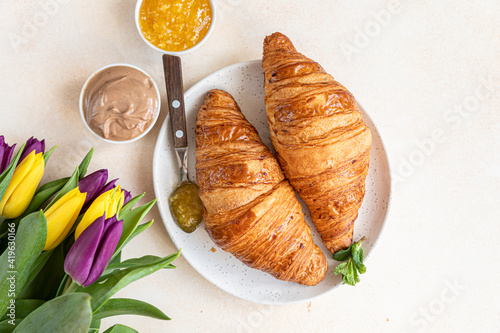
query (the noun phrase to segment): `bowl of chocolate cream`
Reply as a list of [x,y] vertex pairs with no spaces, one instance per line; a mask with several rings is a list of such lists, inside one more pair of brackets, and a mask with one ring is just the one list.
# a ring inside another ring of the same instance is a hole
[[112,64],[99,69],[88,78],[82,89],[79,102],[81,116],[87,128],[95,135],[106,142],[117,143],[128,143],[138,140],[147,134],[154,125],[159,115],[160,109],[160,96],[158,88],[151,76],[138,67],[127,64]]

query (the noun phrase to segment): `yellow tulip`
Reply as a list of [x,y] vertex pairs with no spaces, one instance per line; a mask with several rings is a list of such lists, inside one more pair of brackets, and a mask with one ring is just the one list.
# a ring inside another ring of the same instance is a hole
[[123,205],[124,199],[124,191],[121,190],[120,186],[117,187],[101,194],[99,197],[94,200],[78,225],[75,232],[75,241],[79,237],[82,232],[93,222],[104,214],[106,219],[114,216]]
[[77,187],[70,191],[58,200],[44,213],[47,220],[47,238],[44,250],[51,250],[61,243],[68,234],[79,215],[85,201],[86,193],[81,193]]
[[44,173],[45,164],[43,154],[32,151],[16,168],[13,174],[13,176],[0,203],[0,216],[6,219],[18,218],[26,209],[31,201],[40,182]]

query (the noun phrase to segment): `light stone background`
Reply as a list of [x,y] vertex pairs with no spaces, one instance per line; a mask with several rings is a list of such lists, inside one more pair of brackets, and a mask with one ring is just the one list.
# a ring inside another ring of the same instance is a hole
[[[260,57],[263,37],[278,30],[291,37],[300,51],[318,61],[353,93],[375,121],[385,141],[390,159],[394,183],[392,209],[383,234],[367,263],[368,270],[357,287],[343,286],[309,303],[287,306],[258,305],[235,298],[209,284],[181,258],[176,261],[178,269],[159,272],[127,287],[118,296],[136,298],[155,304],[173,319],[167,322],[136,316],[115,317],[104,321],[104,328],[118,321],[142,332],[420,332],[498,332],[500,320],[499,282],[500,190],[500,4],[497,0],[469,1],[404,1],[398,2],[381,1],[270,1],[216,0],[218,18],[211,38],[199,49],[182,57],[186,89],[210,73],[227,65]],[[138,142],[126,145],[105,144],[93,137],[83,125],[78,112],[78,98],[81,86],[91,72],[109,63],[124,62],[141,67],[150,73],[158,83],[166,106],[161,56],[142,42],[133,21],[134,1],[4,0],[0,2],[0,130],[10,142],[22,142],[32,135],[46,139],[48,146],[60,145],[51,159],[45,181],[68,175],[90,147],[97,148],[90,169],[108,168],[112,177],[120,177],[120,183],[134,193],[145,191],[148,201],[154,197],[151,164],[156,137],[168,110],[164,107],[158,122],[150,134]],[[156,208],[149,215],[157,221],[149,231],[133,241],[123,253],[127,257],[149,254],[166,255],[175,250]]]

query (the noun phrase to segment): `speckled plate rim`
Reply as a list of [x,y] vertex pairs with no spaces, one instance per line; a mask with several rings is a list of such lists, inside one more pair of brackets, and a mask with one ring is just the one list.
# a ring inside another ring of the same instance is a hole
[[[158,169],[158,154],[161,149],[165,149],[164,134],[168,134],[169,115],[168,114],[160,130],[154,151],[153,162],[153,179],[155,194],[158,201],[158,206],[163,222],[170,237],[177,249],[182,249],[183,244],[180,244],[178,239],[174,236],[173,228],[179,228],[172,219],[168,203],[168,199],[164,199],[165,195],[169,195],[163,191],[158,183],[158,177],[160,172],[166,172]],[[379,145],[383,152],[382,156],[385,168],[387,193],[385,211],[377,237],[371,241],[371,245],[368,253],[365,249],[365,263],[367,263],[373,249],[377,244],[386,226],[390,211],[393,191],[389,159],[384,141],[377,128],[376,124],[370,116],[362,107],[358,101],[358,106],[363,115],[365,122],[372,124],[371,128],[373,137],[379,141]],[[231,290],[206,274],[203,267],[200,266],[196,260],[184,254],[182,255],[186,260],[198,273],[215,286],[234,296],[244,300],[260,304],[277,305],[288,305],[307,302],[329,293],[341,285],[339,276],[335,276],[340,281],[323,292],[316,295],[300,299],[283,301],[269,300],[256,300],[250,297],[243,296]],[[218,70],[202,79],[191,87],[185,94],[185,100],[188,100],[194,92],[218,75],[227,73],[234,69],[261,64],[261,60],[253,60],[230,65]],[[327,257],[331,257],[322,244],[318,244],[315,239],[315,243],[320,246]],[[186,112],[188,112],[188,106],[186,102]],[[202,224],[198,229],[204,229]],[[176,169],[170,172],[176,173]],[[315,288],[315,286],[303,288]],[[333,268],[329,267],[329,272]],[[265,273],[259,272],[262,274],[269,275]],[[170,137],[166,138],[170,141]],[[279,281],[284,283],[288,282]]]

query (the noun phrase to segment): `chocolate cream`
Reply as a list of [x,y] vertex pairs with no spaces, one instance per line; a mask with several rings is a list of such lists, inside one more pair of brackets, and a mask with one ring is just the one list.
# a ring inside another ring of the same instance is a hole
[[152,123],[158,111],[158,99],[157,92],[151,78],[139,70],[124,66],[117,66],[104,69],[95,75],[89,82],[86,88],[84,102],[84,108],[86,112],[86,120],[92,130],[106,139],[117,141],[123,141],[132,139],[143,133]]

